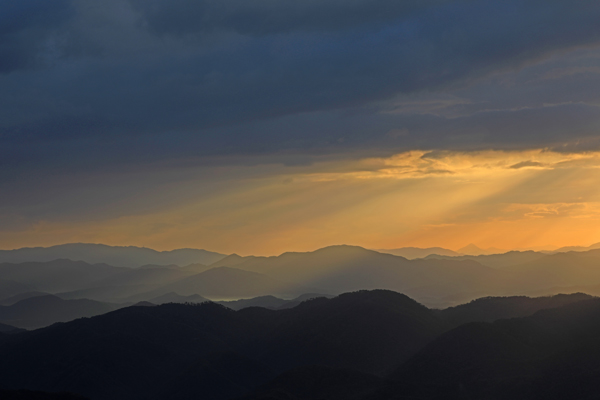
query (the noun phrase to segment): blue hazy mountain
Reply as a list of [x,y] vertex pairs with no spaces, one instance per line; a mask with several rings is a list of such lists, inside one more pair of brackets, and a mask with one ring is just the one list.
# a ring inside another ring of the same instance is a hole
[[66,322],[83,317],[89,317],[106,313],[122,307],[121,305],[109,304],[86,299],[69,300],[65,300],[53,295],[47,295],[43,296],[37,296],[22,300],[9,306],[0,306],[0,322],[21,328],[30,329],[34,329],[50,325],[57,322]]
[[180,266],[184,266],[195,263],[206,264],[211,264],[225,257],[226,255],[199,249],[179,249],[168,251],[158,251],[147,248],[131,246],[111,246],[100,244],[73,243],[47,247],[24,248],[12,250],[0,250],[0,263],[4,262],[17,263],[36,261],[41,262],[46,262],[58,259],[67,259],[95,264],[103,263],[118,267],[137,268],[147,264],[164,265],[174,264]]

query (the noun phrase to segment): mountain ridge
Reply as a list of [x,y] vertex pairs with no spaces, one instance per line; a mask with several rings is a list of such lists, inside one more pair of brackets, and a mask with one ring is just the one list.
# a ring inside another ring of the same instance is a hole
[[119,267],[136,268],[147,264],[166,265],[174,264],[181,266],[197,263],[206,264],[214,263],[227,255],[200,249],[192,249],[188,248],[165,251],[159,251],[145,247],[129,246],[114,246],[90,243],[69,243],[65,244],[47,247],[28,247],[11,250],[0,250],[0,263],[8,262],[15,263],[38,261],[36,262],[46,262],[58,259],[69,259],[75,261],[83,261],[93,264],[104,263]]

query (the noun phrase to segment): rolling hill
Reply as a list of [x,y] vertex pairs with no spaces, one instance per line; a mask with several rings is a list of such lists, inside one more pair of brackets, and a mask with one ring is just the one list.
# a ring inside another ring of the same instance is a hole
[[[276,311],[253,307],[235,311],[214,303],[192,304],[168,304],[152,307],[134,306],[33,331],[1,336],[0,345],[0,388],[10,390],[70,391],[95,399],[186,399],[200,397],[207,400],[223,400],[233,398],[260,399],[351,399],[458,398],[464,392],[478,399],[497,392],[506,397],[517,394],[547,393],[539,388],[549,375],[560,374],[559,366],[577,360],[585,360],[582,366],[556,379],[555,389],[564,396],[566,387],[572,388],[580,382],[586,391],[594,384],[595,372],[583,368],[600,366],[600,356],[589,360],[580,358],[600,350],[595,344],[600,333],[600,304],[598,300],[580,300],[576,297],[538,300],[536,307],[553,307],[573,300],[567,306],[540,311],[529,317],[467,324],[451,329],[457,323],[401,294],[383,290],[348,293],[331,299],[319,298],[303,302],[295,308]],[[492,303],[484,299],[483,304],[492,311],[505,302],[503,316],[513,317],[534,310],[528,301],[501,298]],[[453,309],[453,317],[461,313],[472,320],[478,318],[470,307]]]
[[541,311],[530,317],[497,321],[493,323],[474,323],[463,325],[442,335],[427,346],[400,368],[392,377],[398,381],[397,385],[382,391],[379,395],[371,398],[405,398],[450,399],[468,398],[521,399],[590,399],[597,397],[598,381],[600,377],[600,299],[579,302],[555,309]]
[[[289,310],[272,311],[260,308],[247,308],[237,312],[213,303],[194,305],[169,304],[153,307],[130,307],[88,319],[83,319],[13,336],[10,343],[0,343],[0,387],[7,389],[26,388],[32,390],[70,391],[97,399],[133,399],[180,393],[182,398],[203,394],[207,400],[243,394],[290,368],[315,364],[336,368],[346,366],[368,373],[383,373],[412,355],[441,332],[441,325],[432,312],[405,296],[393,292],[375,291],[348,294],[329,300],[323,298],[309,301]],[[220,391],[227,376],[239,382],[226,391]],[[244,381],[242,372],[236,375],[236,370],[262,378]],[[187,379],[189,371],[199,371],[195,379]]]

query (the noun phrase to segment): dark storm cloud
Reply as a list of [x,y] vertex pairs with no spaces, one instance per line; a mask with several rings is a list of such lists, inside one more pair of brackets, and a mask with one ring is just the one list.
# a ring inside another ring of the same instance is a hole
[[297,30],[316,30],[329,31],[365,25],[390,22],[416,11],[425,9],[435,5],[452,2],[449,0],[406,0],[400,1],[378,0],[312,0],[296,1],[262,0],[249,1],[241,0],[130,0],[134,7],[143,13],[147,26],[153,31],[160,34],[173,34],[208,33],[218,31],[232,31],[245,35],[264,35],[278,33],[286,33]]
[[69,0],[55,0],[51,1],[43,0],[0,0],[0,74],[41,64],[48,58],[53,58],[53,36],[56,32],[55,30],[74,14]]
[[[392,151],[416,147],[547,146],[579,133],[588,137],[597,117],[596,109],[576,106],[565,114],[564,123],[555,119],[560,113],[538,104],[529,111],[510,111],[507,103],[496,114],[475,109],[455,119],[429,115],[383,115],[371,104],[404,93],[445,90],[474,82],[488,73],[518,67],[552,53],[600,41],[600,5],[595,1],[522,0],[436,1],[239,1],[148,1],[131,3],[125,0],[107,0],[100,5],[82,1],[41,1],[0,2],[14,17],[3,20],[0,35],[2,49],[14,48],[19,51],[2,53],[0,83],[0,162],[6,175],[25,169],[103,168],[107,165],[242,154],[306,153]],[[35,64],[39,58],[53,62]],[[565,124],[575,122],[575,130]]]

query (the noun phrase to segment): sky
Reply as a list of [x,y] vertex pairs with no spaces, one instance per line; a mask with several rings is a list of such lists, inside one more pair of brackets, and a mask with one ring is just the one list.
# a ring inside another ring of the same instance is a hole
[[587,0],[245,0],[0,0],[0,249],[82,242],[144,246],[164,250],[191,246],[226,253],[271,255],[287,251],[305,251],[341,243],[376,248],[441,246],[455,250],[468,244],[507,249],[591,244],[600,241],[600,3]]

